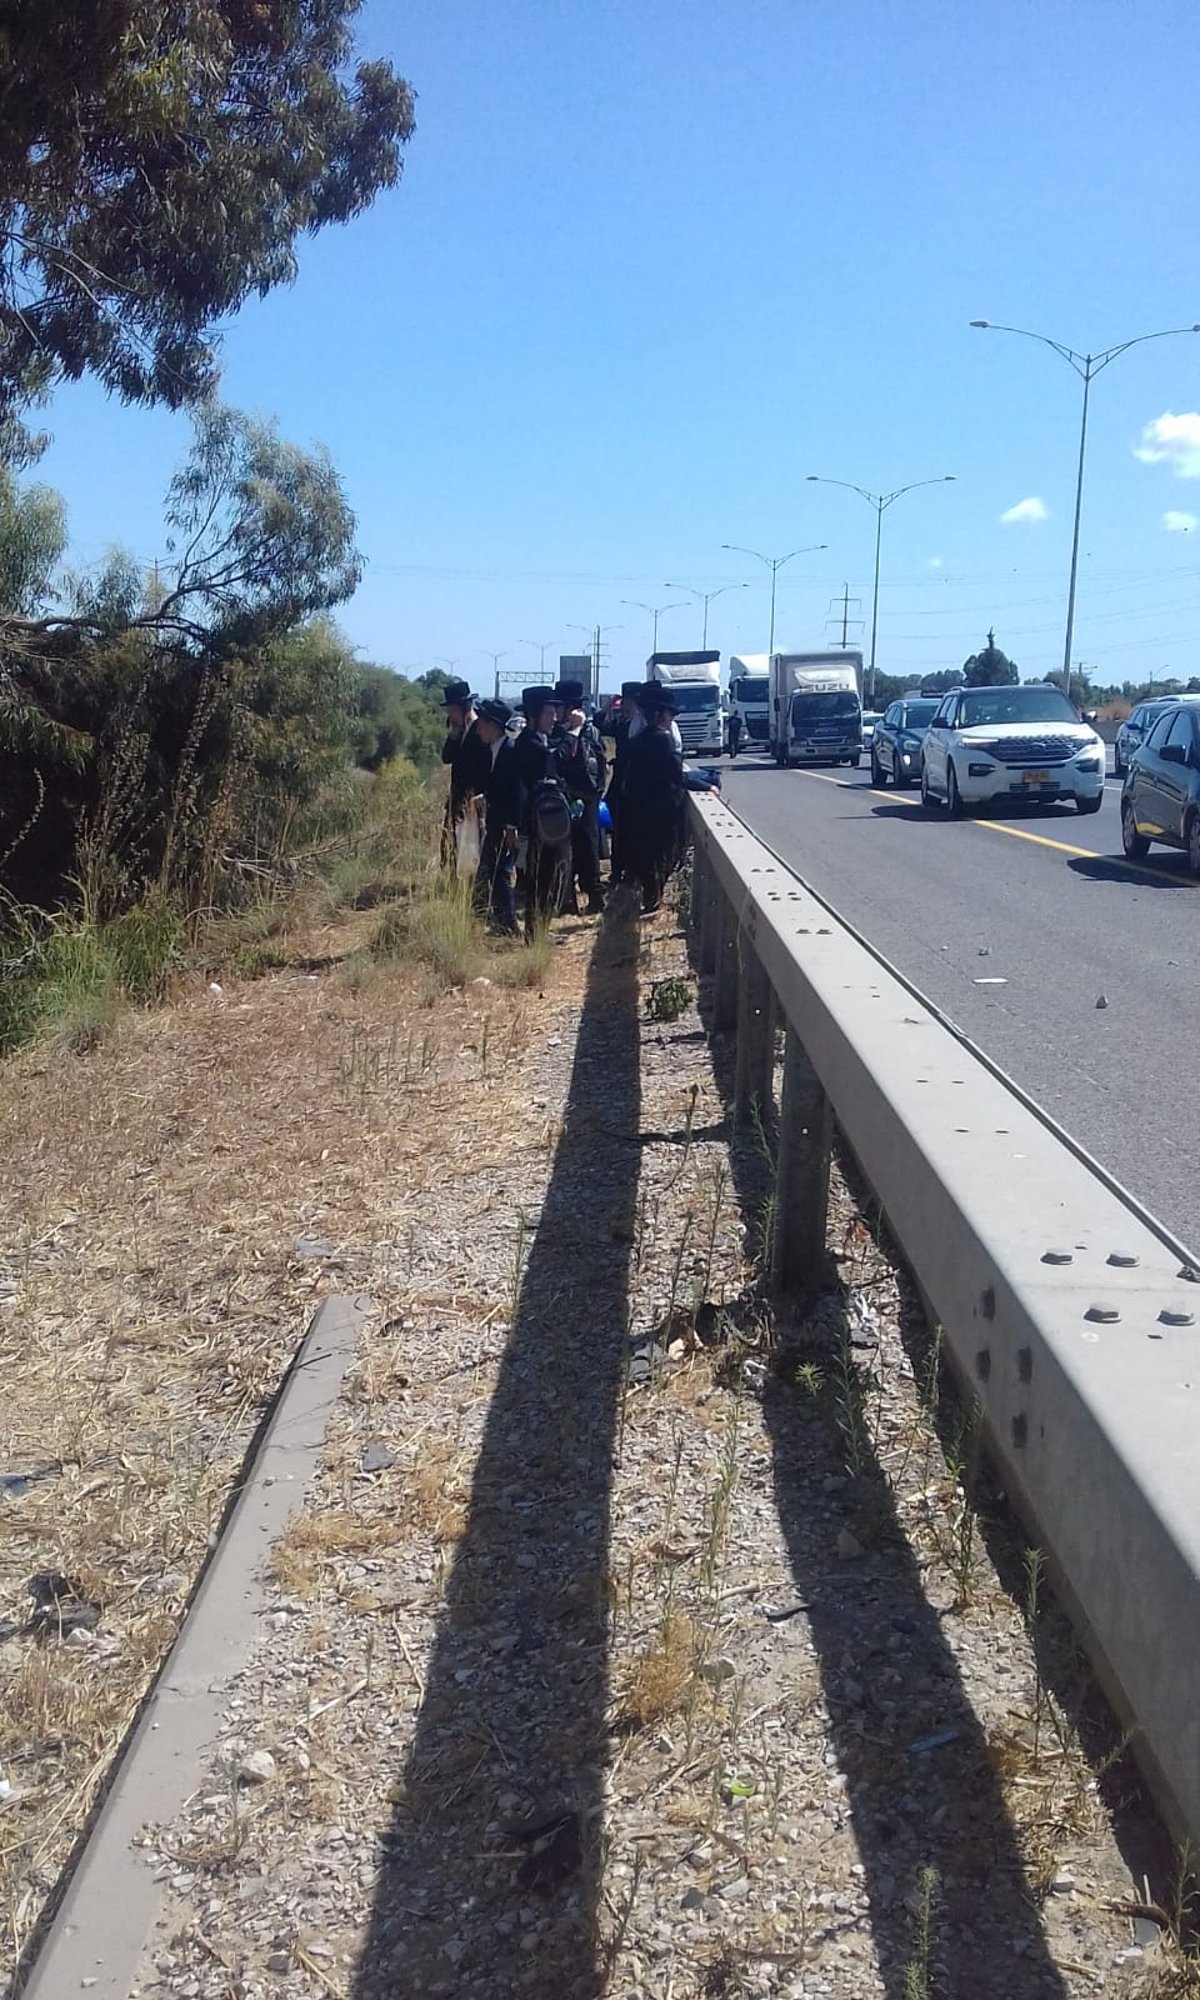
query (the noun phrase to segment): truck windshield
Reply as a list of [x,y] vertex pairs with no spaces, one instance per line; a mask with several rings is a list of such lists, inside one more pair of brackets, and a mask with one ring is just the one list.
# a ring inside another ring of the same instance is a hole
[[735,678],[731,683],[730,690],[732,697],[746,704],[767,704],[769,697],[769,680],[766,676],[760,677],[743,676]]
[[850,721],[860,715],[859,697],[848,691],[829,690],[825,692],[797,693],[792,696],[791,717],[793,729],[806,723],[831,720]]
[[671,691],[678,712],[694,712],[714,711],[718,704],[718,689],[713,685],[693,686],[671,684]]

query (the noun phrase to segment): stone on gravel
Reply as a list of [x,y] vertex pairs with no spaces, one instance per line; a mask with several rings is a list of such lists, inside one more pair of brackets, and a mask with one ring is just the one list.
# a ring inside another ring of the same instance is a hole
[[836,1548],[839,1558],[846,1561],[861,1559],[865,1553],[864,1547],[850,1530],[844,1527],[837,1533]]
[[238,1768],[238,1782],[245,1786],[256,1786],[272,1782],[278,1773],[275,1758],[268,1750],[260,1748],[251,1751],[244,1756]]

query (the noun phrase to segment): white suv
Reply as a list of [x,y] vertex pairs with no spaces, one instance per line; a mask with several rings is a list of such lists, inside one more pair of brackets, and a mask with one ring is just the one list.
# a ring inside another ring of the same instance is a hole
[[1097,732],[1083,721],[1061,691],[1045,684],[958,688],[949,693],[941,703],[924,738],[922,749],[921,798],[927,809],[941,802],[955,816],[963,807],[1001,799],[1022,799],[1045,803],[1073,801],[1080,813],[1097,813],[1102,806],[1105,782],[1105,747]]

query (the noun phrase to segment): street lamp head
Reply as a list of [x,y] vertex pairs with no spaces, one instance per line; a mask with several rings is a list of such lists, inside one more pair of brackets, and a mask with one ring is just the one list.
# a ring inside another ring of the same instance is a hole
[[809,483],[821,483],[821,476],[817,475],[806,475],[806,478]]
[[970,322],[971,327],[979,329],[988,329],[990,324],[989,322],[983,319],[978,319]]
[[1200,322],[1192,326],[1190,330],[1195,333],[1200,333]]
[[956,483],[956,475],[945,475],[943,478],[943,483]]

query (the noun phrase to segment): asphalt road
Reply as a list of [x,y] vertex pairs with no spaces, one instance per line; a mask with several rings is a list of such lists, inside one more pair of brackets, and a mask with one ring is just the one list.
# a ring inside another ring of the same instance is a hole
[[813,887],[1187,1244],[1200,1251],[1200,1010],[1195,943],[1200,897],[1179,856],[1155,848],[1144,866],[1125,862],[1121,849],[1118,782],[1109,777],[1102,812],[1082,818],[1071,808],[1010,808],[954,821],[922,811],[916,791],[873,791],[868,769],[782,771],[755,756],[722,766],[725,800]]

